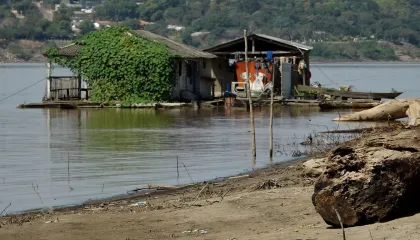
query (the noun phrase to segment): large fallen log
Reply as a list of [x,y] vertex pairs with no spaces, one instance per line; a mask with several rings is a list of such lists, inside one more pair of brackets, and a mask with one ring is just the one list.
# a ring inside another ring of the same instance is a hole
[[389,120],[393,120],[407,117],[407,111],[410,105],[416,102],[420,102],[419,97],[414,99],[402,99],[392,100],[379,105],[370,109],[350,114],[337,117],[332,120],[334,121],[372,121]]
[[407,115],[409,119],[408,124],[411,126],[416,126],[420,125],[420,102],[418,101],[415,102],[411,104],[406,112]]
[[[341,222],[346,226],[354,226],[389,220],[420,212],[420,206],[418,202],[420,195],[420,140],[414,137],[419,134],[420,128],[406,129],[399,128],[389,132],[379,132],[358,141],[354,141],[338,147],[331,152],[325,164],[325,170],[316,182],[312,199],[316,210],[328,224],[339,227]],[[337,218],[336,210],[341,217],[341,221]]]

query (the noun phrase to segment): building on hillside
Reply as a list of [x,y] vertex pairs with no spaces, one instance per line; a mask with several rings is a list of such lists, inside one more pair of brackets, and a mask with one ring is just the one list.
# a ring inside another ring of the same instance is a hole
[[[202,69],[208,70],[205,68],[207,61],[218,58],[214,55],[177,42],[165,37],[143,30],[133,31],[140,36],[153,41],[159,42],[167,46],[170,51],[179,57],[176,65],[173,70],[176,72],[176,79],[174,79],[172,96],[173,100],[184,101],[212,99],[214,95],[213,88],[213,82],[210,78],[202,77]],[[46,84],[46,92],[44,100],[48,101],[69,100],[76,100],[89,99],[91,89],[84,80],[73,76],[52,76],[49,74]],[[58,49],[61,56],[66,57],[74,57],[82,47],[81,45],[72,44]],[[44,56],[47,56],[45,52]]]
[[145,21],[140,19],[139,21],[139,25],[144,26],[146,26],[154,24],[155,23],[151,22]]
[[167,29],[170,30],[181,31],[185,29],[185,28],[184,26],[172,25],[167,25]]
[[96,29],[100,29],[105,27],[109,27],[114,25],[117,24],[111,21],[107,21],[103,20],[105,21],[96,21],[95,20],[94,25]]
[[[248,59],[250,59],[248,65],[250,76],[251,90],[259,90],[263,91],[266,84],[271,81],[271,74],[273,70],[272,64],[274,60],[279,62],[280,69],[275,69],[274,81],[275,85],[275,91],[285,98],[291,98],[293,94],[293,90],[296,85],[310,85],[309,57],[312,47],[270,36],[261,34],[252,34],[247,37],[248,45]],[[238,38],[204,50],[206,52],[216,55],[217,59],[208,59],[205,65],[206,69],[201,72],[213,82],[214,90],[214,97],[222,97],[225,91],[240,95],[240,91],[244,91],[244,82],[246,79],[244,58],[245,52],[245,42],[244,38]],[[260,80],[260,84],[256,83]]]
[[88,13],[81,11],[74,11],[73,14],[72,20],[80,21],[84,21],[93,20],[93,15],[92,13]]

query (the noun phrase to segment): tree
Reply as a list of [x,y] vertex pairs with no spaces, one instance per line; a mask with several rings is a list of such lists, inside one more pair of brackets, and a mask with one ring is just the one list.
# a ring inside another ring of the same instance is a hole
[[85,21],[81,22],[79,26],[81,36],[82,35],[84,35],[88,33],[96,30],[93,22],[88,20],[89,21]]
[[122,22],[122,26],[126,27],[130,29],[135,30],[140,28],[139,20],[135,19],[127,19]]
[[13,8],[15,8],[20,14],[24,14],[24,15],[28,13],[29,11],[33,11],[37,10],[39,11],[38,7],[34,4],[33,4],[31,0],[24,0],[22,1],[17,1],[13,3]]
[[261,0],[239,0],[234,3],[238,5],[238,10],[241,12],[243,12],[251,14],[257,11],[261,8],[260,1]]
[[164,16],[165,20],[170,22],[171,21],[181,22],[181,18],[182,19],[184,13],[182,8],[178,7],[174,8],[169,8],[164,12]]
[[59,0],[43,0],[43,2],[44,6],[45,6],[51,9],[54,9],[56,4],[60,4],[61,1]]
[[103,20],[122,21],[128,19],[140,18],[140,12],[138,7],[135,1],[133,0],[108,0],[103,4],[95,8],[95,16]]

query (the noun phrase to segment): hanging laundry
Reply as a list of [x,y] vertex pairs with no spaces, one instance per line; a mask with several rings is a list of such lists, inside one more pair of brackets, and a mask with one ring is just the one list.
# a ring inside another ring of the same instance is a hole
[[256,79],[252,82],[251,83],[251,87],[250,87],[252,91],[262,91],[264,89],[264,85],[263,80],[265,76],[265,74],[260,72],[257,75]]
[[304,60],[301,60],[298,65],[298,72],[301,76],[303,74],[303,70],[307,68],[307,66]]
[[266,55],[266,59],[267,61],[271,61],[273,58],[273,51],[267,51]]
[[254,63],[254,67],[258,72],[259,67],[260,69],[260,65],[259,60],[258,62],[255,58]]
[[261,69],[266,69],[267,68],[266,63],[262,62],[261,65]]
[[238,52],[235,52],[235,59],[237,62],[240,58],[240,57]]

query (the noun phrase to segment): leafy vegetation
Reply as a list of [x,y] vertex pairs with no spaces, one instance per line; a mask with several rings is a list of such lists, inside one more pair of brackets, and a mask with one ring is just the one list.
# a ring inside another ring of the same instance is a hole
[[140,10],[138,6],[137,5],[135,0],[108,0],[103,4],[97,7],[96,7],[95,11],[97,16],[101,16],[101,18],[118,22],[121,21],[128,19],[132,19],[139,18],[140,16]]
[[[138,10],[129,14],[124,14],[126,6],[130,4],[134,7],[134,0],[127,1],[111,0],[112,4],[105,3],[96,14],[97,18],[107,20],[123,20],[128,21],[132,18],[154,22],[154,25],[147,26],[147,29],[163,35],[170,35],[178,38],[186,44],[205,48],[223,41],[241,36],[244,28],[251,32],[263,33],[289,40],[304,42],[310,45],[315,45],[314,56],[336,59],[340,58],[353,59],[392,60],[396,59],[395,53],[391,47],[377,44],[378,39],[397,43],[406,42],[416,45],[420,44],[420,2],[413,0],[269,0],[175,0],[144,0],[138,6]],[[172,31],[165,28],[169,24],[185,26],[185,30],[181,32]],[[210,32],[204,37],[192,37],[191,33],[198,32]],[[138,28],[137,24],[129,25],[124,25],[131,28]],[[117,14],[112,12],[116,5],[119,10]],[[361,42],[353,42],[356,37]]]
[[[137,6],[138,11],[130,11],[124,10],[129,5],[134,8],[134,0],[127,1],[117,0],[108,0],[96,13],[97,18],[108,20],[124,20],[128,18],[140,18],[147,21],[153,21],[165,28],[166,24],[174,24],[186,26],[186,32],[210,31],[206,44],[213,44],[213,41],[240,36],[243,29],[247,29],[251,32],[261,32],[291,40],[314,40],[321,39],[335,41],[348,37],[361,37],[390,40],[407,41],[413,44],[418,44],[420,40],[420,2],[415,0],[265,0],[176,0],[145,0]],[[182,38],[187,42],[192,41],[186,33]],[[116,13],[112,11],[116,9],[121,9]]]
[[98,31],[92,32],[77,40],[76,43],[84,46],[77,52],[77,56],[72,58],[61,58],[57,49],[49,49],[47,53],[51,60],[61,65],[69,68],[78,75],[84,77],[92,88],[92,99],[100,102],[121,101],[126,104],[153,101],[160,101],[169,100],[171,95],[172,85],[175,78],[173,71],[174,61],[178,58],[170,52],[165,45],[148,40],[137,35],[126,28],[120,27],[111,27]]
[[[140,28],[139,20],[155,23],[143,27],[155,33],[177,39],[187,44],[203,48],[211,46],[226,40],[242,36],[243,29],[257,33],[263,33],[289,40],[303,42],[309,45],[316,45],[314,55],[322,57],[356,59],[365,58],[377,60],[382,59],[396,59],[391,47],[374,43],[381,40],[397,43],[405,42],[420,46],[420,1],[416,0],[107,0],[103,2],[99,0],[65,0],[44,0],[43,5],[52,9],[56,3],[79,3],[83,6],[95,6],[94,20],[107,20],[119,23],[123,26],[133,29]],[[54,12],[54,19],[50,21],[45,19],[33,0],[0,0],[0,39],[24,39],[43,40],[52,38],[73,39],[76,35],[71,29],[71,21],[75,15],[73,9],[62,6],[59,11]],[[82,23],[80,35],[93,31],[92,23]],[[167,30],[167,25],[178,25],[186,28],[182,31]],[[19,18],[10,12],[13,7],[25,18]],[[195,37],[190,34],[203,31],[205,34]],[[354,43],[353,39],[358,39],[361,43]]]

